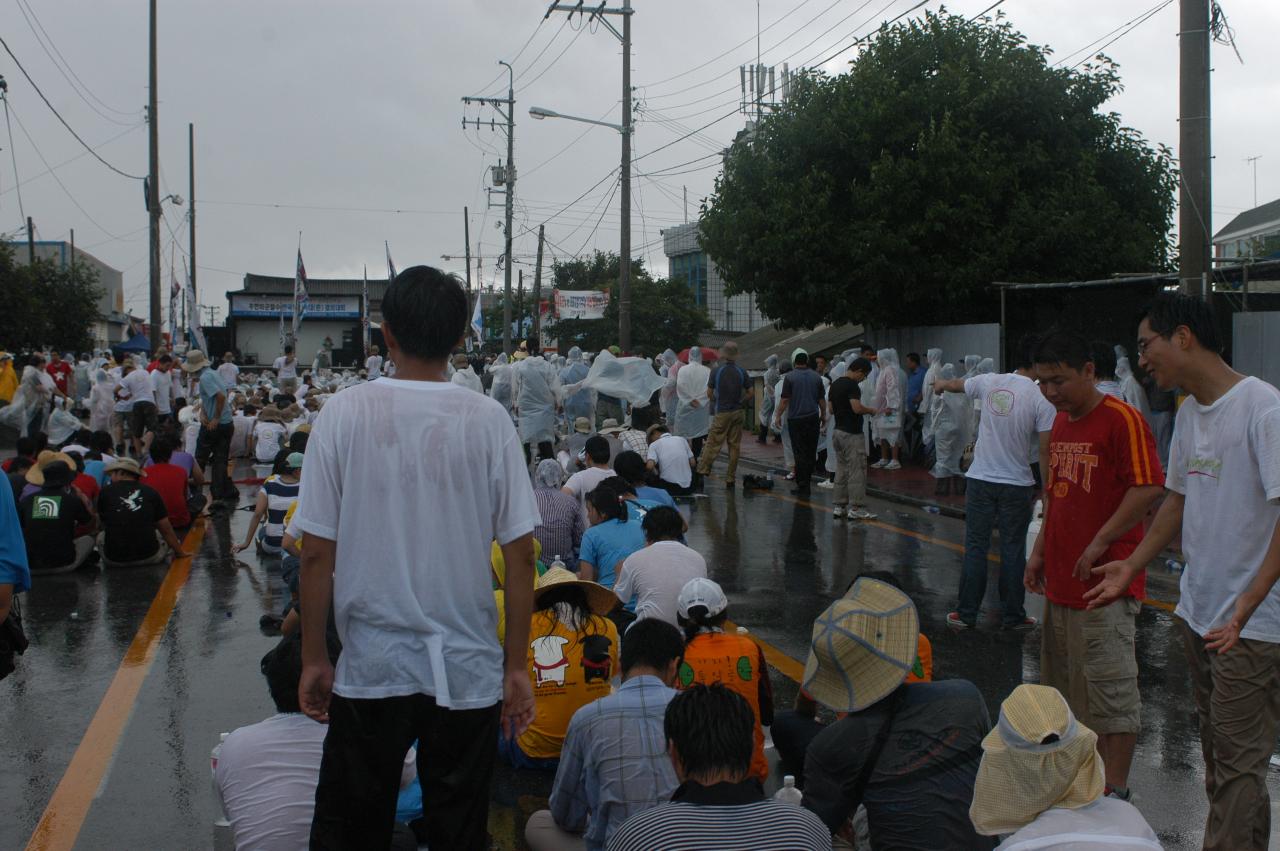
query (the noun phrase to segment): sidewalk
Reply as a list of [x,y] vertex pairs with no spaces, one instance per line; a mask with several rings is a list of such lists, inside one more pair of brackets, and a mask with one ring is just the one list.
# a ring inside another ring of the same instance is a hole
[[[936,506],[942,515],[958,518],[964,518],[964,496],[934,496],[936,481],[924,468],[917,466],[905,466],[896,472],[868,468],[868,491],[870,496],[919,507]],[[771,441],[767,444],[761,445],[754,434],[743,433],[739,461],[744,465],[764,470],[773,470],[776,478],[786,472],[782,444]],[[822,469],[814,471],[817,477],[827,478],[828,474]],[[726,453],[722,450],[721,459],[727,458]]]

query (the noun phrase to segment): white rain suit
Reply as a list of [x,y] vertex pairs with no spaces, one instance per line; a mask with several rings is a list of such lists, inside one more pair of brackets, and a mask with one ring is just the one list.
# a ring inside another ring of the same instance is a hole
[[511,368],[518,429],[523,444],[534,444],[542,442],[554,442],[557,399],[560,383],[553,365],[541,357],[528,357]]
[[1117,356],[1116,365],[1116,376],[1121,386],[1122,400],[1139,411],[1149,423],[1150,417],[1150,410],[1145,391],[1140,383],[1133,374],[1132,368],[1124,346],[1116,345],[1115,350]]
[[877,351],[877,359],[880,369],[876,384],[873,405],[877,410],[887,410],[893,413],[878,413],[872,418],[877,439],[888,440],[895,444],[900,437],[902,424],[902,411],[906,386],[902,371],[898,365],[897,352],[892,347]]
[[763,379],[763,386],[766,390],[760,403],[759,410],[759,421],[762,427],[767,430],[770,426],[775,408],[773,394],[768,391],[776,385],[779,379],[778,357],[775,353],[766,359],[766,369]]
[[459,385],[479,393],[483,394],[483,387],[480,377],[476,375],[472,367],[469,365],[463,369],[456,370],[451,379],[451,383]]
[[488,368],[492,376],[492,380],[489,393],[492,398],[500,403],[510,414],[513,406],[511,366],[505,353],[500,353]]
[[[934,395],[930,413],[936,449],[936,463],[931,473],[936,479],[962,475],[961,465],[963,453],[969,439],[969,427],[971,419],[971,408],[964,393],[946,392]],[[955,367],[951,364],[945,364],[940,373],[941,380],[949,380],[955,377]]]
[[706,394],[710,374],[710,370],[702,364],[701,348],[695,346],[689,350],[689,363],[682,365],[678,372],[676,381],[677,403],[674,433],[689,440],[703,437],[708,434],[710,423],[710,402]]
[[929,348],[926,354],[926,359],[928,365],[922,387],[922,396],[918,411],[922,416],[922,439],[926,446],[931,445],[933,440],[932,425],[932,419],[929,415],[934,395],[933,390],[935,383],[939,379],[942,367],[942,350],[938,348]]
[[[584,387],[566,396],[563,403],[564,414],[570,425],[579,417],[586,417],[592,420],[596,401],[595,394],[589,389]],[[569,350],[566,365],[560,372],[560,383],[566,389],[571,385],[578,385],[587,378],[589,370],[582,357],[582,350],[575,345]]]

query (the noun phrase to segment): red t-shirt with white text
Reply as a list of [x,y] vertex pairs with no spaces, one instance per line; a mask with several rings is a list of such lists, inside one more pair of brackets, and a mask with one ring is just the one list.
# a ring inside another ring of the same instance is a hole
[[[1044,549],[1046,598],[1052,602],[1073,608],[1085,608],[1083,593],[1102,579],[1097,576],[1084,583],[1073,576],[1074,566],[1097,532],[1109,521],[1131,487],[1165,484],[1151,431],[1141,414],[1120,400],[1108,396],[1088,414],[1073,423],[1064,411],[1057,414],[1050,438],[1050,502],[1044,522],[1045,545]],[[1129,557],[1143,538],[1143,527],[1140,522],[1113,542],[1096,564]],[[1145,571],[1141,571],[1127,590],[1129,595],[1141,600],[1145,593]]]

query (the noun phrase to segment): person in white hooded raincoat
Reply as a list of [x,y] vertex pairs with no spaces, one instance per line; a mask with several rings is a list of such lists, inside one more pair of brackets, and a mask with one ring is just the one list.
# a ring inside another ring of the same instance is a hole
[[678,371],[676,380],[677,402],[673,432],[689,441],[695,458],[699,457],[710,427],[710,404],[706,394],[710,371],[702,362],[701,348],[695,346],[690,349],[688,363],[682,365]]
[[532,354],[512,366],[512,382],[518,430],[521,441],[526,448],[526,455],[530,455],[532,447],[537,446],[539,459],[553,457],[558,394],[560,386],[559,377],[551,363],[536,354]]
[[877,362],[880,368],[876,382],[873,406],[879,411],[873,419],[877,438],[880,442],[881,458],[871,467],[891,470],[900,470],[900,439],[903,420],[902,413],[906,389],[903,373],[898,364],[896,349],[886,348],[877,351]]

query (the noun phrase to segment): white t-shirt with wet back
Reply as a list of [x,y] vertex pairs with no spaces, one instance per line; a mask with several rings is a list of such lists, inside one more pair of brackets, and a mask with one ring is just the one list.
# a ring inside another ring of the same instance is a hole
[[289,358],[282,356],[274,360],[273,367],[277,372],[278,379],[295,379],[297,376],[297,362],[296,357]]
[[[1256,378],[1247,376],[1211,405],[1203,406],[1190,396],[1177,411],[1166,479],[1167,488],[1185,496],[1181,540],[1187,563],[1180,582],[1180,599],[1175,613],[1200,635],[1227,622],[1237,600],[1258,573],[1280,518],[1280,390]],[[1247,638],[1280,644],[1280,585],[1276,585],[1254,613],[1240,635]]]
[[982,406],[982,414],[972,464],[966,474],[967,478],[1000,484],[1031,486],[1035,483],[1027,459],[1032,456],[1032,445],[1039,440],[1039,433],[1051,431],[1057,411],[1031,379],[1014,373],[991,373],[971,377],[964,382],[965,395]]
[[667,434],[649,445],[649,456],[657,465],[659,476],[666,481],[683,488],[689,487],[692,481],[692,470],[688,461],[694,457],[688,441],[683,437],[672,434]]
[[651,544],[627,557],[624,561],[615,584],[615,592],[625,605],[633,596],[637,597],[635,612],[637,619],[656,618],[677,626],[677,599],[685,584],[694,578],[707,576],[706,561],[700,553],[677,541],[660,541]]
[[240,371],[238,366],[231,362],[224,361],[215,369],[218,375],[229,388],[236,386],[238,382],[238,376]]
[[381,377],[381,371],[383,362],[383,358],[378,355],[371,355],[366,361],[365,366],[368,380],[372,380]]
[[495,639],[497,620],[489,563],[491,542],[505,544],[531,532],[541,522],[521,447],[510,418],[498,402],[450,383],[386,379],[354,386],[334,395],[318,415],[309,442],[296,523],[301,532],[337,542],[333,610],[343,649],[335,676],[334,693],[354,699],[426,694],[451,710],[490,707],[502,698],[503,649]]

